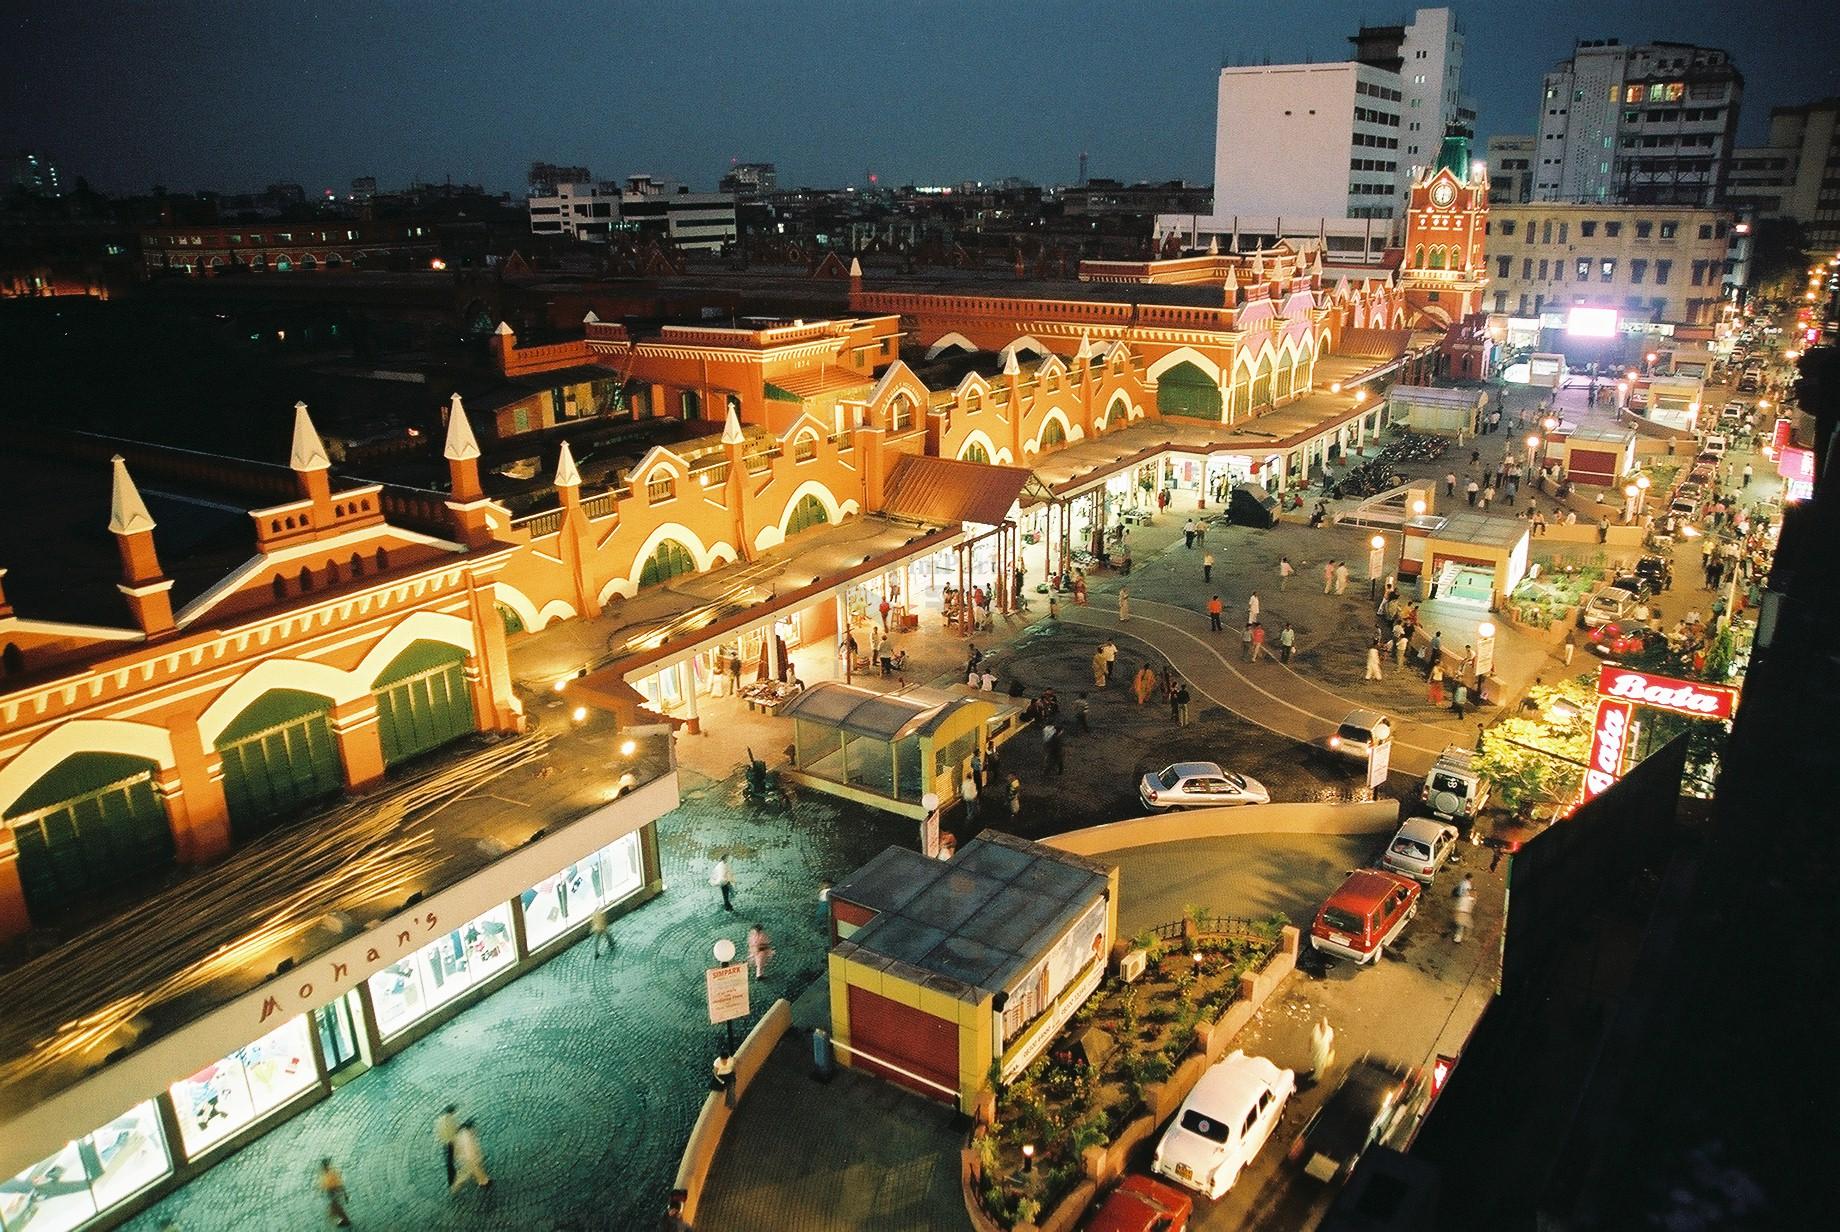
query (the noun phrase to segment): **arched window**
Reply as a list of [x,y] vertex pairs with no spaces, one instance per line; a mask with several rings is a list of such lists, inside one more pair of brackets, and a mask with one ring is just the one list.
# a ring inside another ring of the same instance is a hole
[[276,575],[271,581],[271,588],[274,599],[279,600],[285,599],[287,595],[286,580],[280,575]]
[[700,419],[702,413],[700,396],[696,391],[687,390],[682,393],[680,401],[682,419],[687,420]]
[[1435,246],[1430,253],[1430,264],[1429,268],[1439,270],[1445,268],[1446,260],[1446,250],[1441,246]]
[[786,534],[789,536],[810,528],[829,525],[829,517],[825,506],[815,495],[807,494],[795,506],[786,524]]
[[1066,444],[1067,438],[1065,431],[1059,418],[1053,418],[1046,421],[1043,427],[1040,438],[1040,447],[1044,450]]
[[313,576],[310,568],[304,566],[299,570],[298,577],[299,590],[303,593],[311,591],[313,587]]
[[667,539],[661,542],[652,556],[642,568],[639,581],[641,587],[653,585],[681,575],[696,573],[696,562],[688,549],[674,540]]
[[1413,253],[1412,264],[1414,268],[1425,268],[1426,252],[1422,244],[1415,248]]
[[896,395],[890,402],[889,430],[896,432],[903,432],[913,427],[914,405],[912,398],[907,393],[903,392]]
[[991,460],[988,452],[980,442],[972,441],[965,446],[960,455],[960,460],[989,464]]
[[24,670],[23,652],[16,643],[8,643],[0,654],[0,672],[8,676],[16,675]]
[[174,844],[166,814],[153,781],[157,767],[153,761],[114,752],[79,752],[62,760],[22,793],[6,811],[4,823],[17,847],[17,871],[29,912],[36,922],[48,922],[94,901],[95,892],[155,875],[173,860]]
[[359,553],[355,552],[350,555],[349,565],[351,576],[355,578],[364,576],[364,562],[362,557]]

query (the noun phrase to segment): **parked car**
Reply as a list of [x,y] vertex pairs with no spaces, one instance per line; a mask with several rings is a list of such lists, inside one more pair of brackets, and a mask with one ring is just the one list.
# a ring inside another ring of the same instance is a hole
[[1712,454],[1716,457],[1722,458],[1728,447],[1728,442],[1725,436],[1718,434],[1712,434],[1707,437],[1702,445],[1702,452]]
[[1625,620],[1634,609],[1638,601],[1636,596],[1628,591],[1615,587],[1609,587],[1595,594],[1585,605],[1582,615],[1583,624],[1587,628],[1595,628],[1608,624]]
[[1264,803],[1270,803],[1269,791],[1256,780],[1223,768],[1214,762],[1183,762],[1170,765],[1157,772],[1146,773],[1140,781],[1139,794],[1144,807],[1154,810],[1163,810]]
[[1087,1232],[1185,1232],[1192,1216],[1193,1200],[1184,1192],[1150,1177],[1137,1174],[1127,1174],[1086,1224]]
[[1620,658],[1644,653],[1655,634],[1653,630],[1641,624],[1614,622],[1591,630],[1588,636],[1588,649],[1594,654],[1604,658]]
[[1637,560],[1634,566],[1635,574],[1649,580],[1654,588],[1650,594],[1672,589],[1672,565],[1667,557],[1660,555],[1644,555]]
[[1626,591],[1645,601],[1657,593],[1658,585],[1652,578],[1635,573],[1617,575],[1610,584],[1612,588]]
[[1457,827],[1436,819],[1419,817],[1406,820],[1386,848],[1381,863],[1386,869],[1401,873],[1423,884],[1430,884],[1447,859],[1458,838]]
[[1418,882],[1393,872],[1371,869],[1354,870],[1320,908],[1311,927],[1311,945],[1322,953],[1364,964],[1377,960],[1385,946],[1392,944],[1415,915],[1421,892]]
[[1475,766],[1475,752],[1467,747],[1451,745],[1441,753],[1421,789],[1421,798],[1435,815],[1450,820],[1464,818],[1473,820],[1486,802],[1489,791],[1488,781]]
[[1301,1161],[1306,1175],[1330,1184],[1348,1176],[1368,1147],[1384,1138],[1407,1107],[1414,1074],[1405,1067],[1364,1055],[1352,1065],[1338,1087],[1309,1119],[1291,1147],[1290,1158]]
[[1336,731],[1327,738],[1327,747],[1331,751],[1355,760],[1366,760],[1375,745],[1391,739],[1390,720],[1375,710],[1359,709],[1349,712]]
[[1295,1088],[1295,1072],[1280,1068],[1266,1058],[1248,1056],[1237,1048],[1206,1071],[1182,1105],[1154,1152],[1152,1171],[1216,1199],[1228,1191],[1270,1136]]

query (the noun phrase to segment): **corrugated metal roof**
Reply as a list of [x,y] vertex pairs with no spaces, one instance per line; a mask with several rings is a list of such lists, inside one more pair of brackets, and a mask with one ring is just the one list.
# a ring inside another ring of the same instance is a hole
[[1030,469],[917,455],[906,455],[897,462],[885,488],[883,508],[887,514],[938,524],[966,522],[997,526],[1005,519],[1031,477]]
[[1390,360],[1406,354],[1411,342],[1412,330],[1401,329],[1349,328],[1343,332],[1334,349],[1334,355],[1383,360]]

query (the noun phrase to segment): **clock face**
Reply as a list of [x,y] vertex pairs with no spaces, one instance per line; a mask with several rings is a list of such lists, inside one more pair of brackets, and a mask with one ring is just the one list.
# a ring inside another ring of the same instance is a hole
[[1454,189],[1448,181],[1441,181],[1433,187],[1431,194],[1432,203],[1439,208],[1448,208],[1454,200]]

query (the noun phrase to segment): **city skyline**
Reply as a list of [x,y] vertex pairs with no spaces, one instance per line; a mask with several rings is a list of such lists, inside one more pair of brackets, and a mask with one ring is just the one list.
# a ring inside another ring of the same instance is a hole
[[[1095,178],[1210,181],[1216,72],[1220,64],[1344,59],[1360,24],[1409,16],[1366,12],[1356,3],[1310,4],[1308,28],[1246,29],[1261,13],[1252,3],[1160,5],[1148,18],[1099,3],[1010,6],[1009,36],[977,6],[895,7],[869,12],[825,4],[799,7],[807,21],[786,21],[790,6],[553,6],[551,22],[511,44],[492,37],[491,9],[331,4],[311,14],[271,8],[243,14],[245,45],[315,49],[310,56],[230,55],[202,32],[224,29],[231,10],[212,4],[81,13],[29,2],[12,22],[21,61],[74,66],[48,79],[16,74],[7,89],[5,144],[42,150],[102,191],[253,189],[277,180],[344,195],[353,177],[375,175],[381,186],[448,179],[517,192],[531,160],[585,164],[606,180],[643,172],[708,189],[732,161],[775,161],[783,185],[922,184],[1019,177],[1044,184],[1073,183],[1082,150]],[[1840,76],[1807,23],[1733,27],[1719,5],[1626,4],[1606,23],[1597,7],[1568,2],[1525,14],[1489,0],[1452,4],[1469,42],[1464,89],[1478,104],[1478,135],[1532,131],[1541,74],[1583,37],[1694,42],[1729,49],[1746,81],[1740,142],[1760,140],[1771,108],[1840,92]],[[614,72],[626,46],[644,48],[645,72]],[[1161,36],[1160,25],[1192,37]]]

